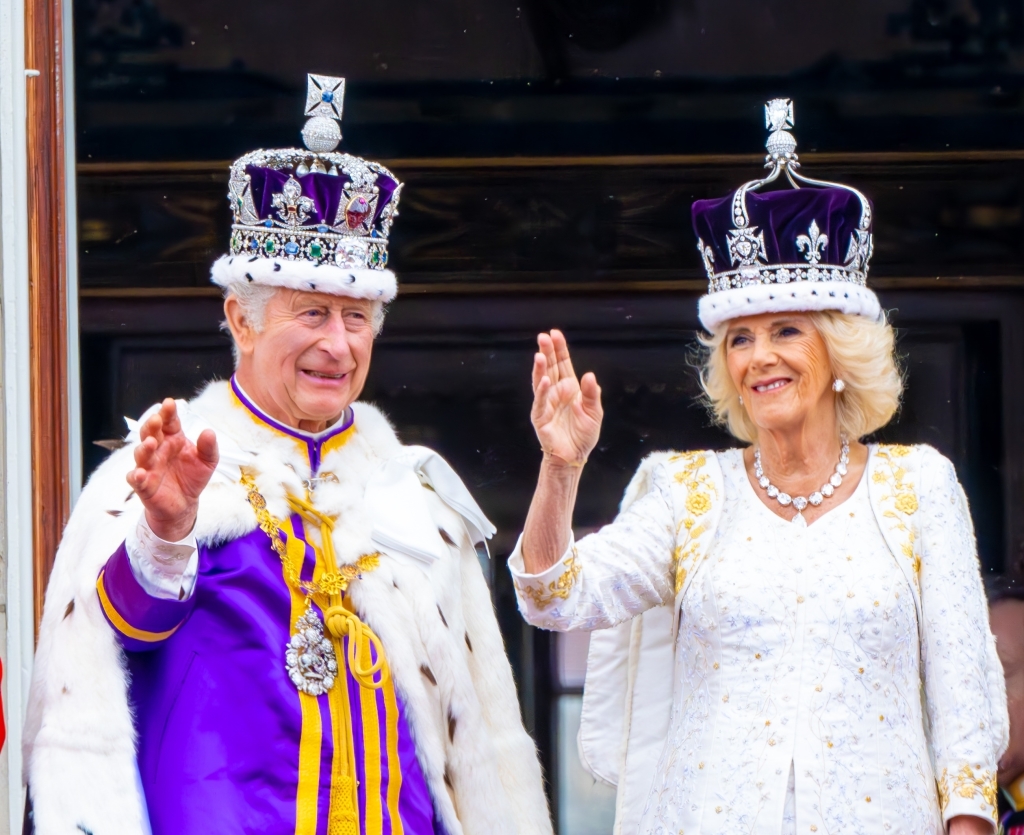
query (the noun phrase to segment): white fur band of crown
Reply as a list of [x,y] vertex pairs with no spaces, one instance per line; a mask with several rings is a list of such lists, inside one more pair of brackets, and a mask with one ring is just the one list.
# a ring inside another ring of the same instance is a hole
[[389,269],[345,268],[330,264],[317,265],[308,261],[290,261],[282,259],[239,255],[224,255],[214,263],[211,270],[211,281],[225,289],[237,284],[253,284],[282,287],[307,292],[317,292],[390,303],[397,294],[396,276]]
[[755,284],[707,294],[700,299],[698,307],[700,322],[709,333],[714,333],[721,324],[735,318],[777,312],[803,312],[833,310],[838,312],[863,316],[876,321],[881,315],[881,306],[875,293],[866,287],[846,281],[801,281],[784,284]]

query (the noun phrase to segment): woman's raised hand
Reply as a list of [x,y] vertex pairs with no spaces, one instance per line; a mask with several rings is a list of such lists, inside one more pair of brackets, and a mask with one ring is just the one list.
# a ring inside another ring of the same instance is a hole
[[168,541],[178,541],[189,534],[195,523],[200,495],[215,471],[219,458],[215,433],[209,429],[202,431],[195,445],[184,435],[174,399],[165,399],[157,412],[148,418],[140,428],[140,443],[134,451],[136,468],[128,474],[127,480],[142,501],[150,527],[157,536]]
[[601,391],[592,372],[585,373],[579,381],[573,369],[565,337],[558,329],[538,335],[538,352],[535,356],[532,375],[534,398],[531,418],[543,451],[556,462],[578,467],[583,464],[598,441],[603,414],[600,397]]

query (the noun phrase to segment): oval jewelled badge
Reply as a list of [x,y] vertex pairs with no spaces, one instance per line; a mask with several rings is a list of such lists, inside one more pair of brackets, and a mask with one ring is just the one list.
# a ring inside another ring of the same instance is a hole
[[334,683],[338,672],[338,667],[333,644],[324,634],[322,621],[311,609],[296,621],[295,631],[286,648],[286,669],[290,679],[300,692],[316,697],[330,690]]

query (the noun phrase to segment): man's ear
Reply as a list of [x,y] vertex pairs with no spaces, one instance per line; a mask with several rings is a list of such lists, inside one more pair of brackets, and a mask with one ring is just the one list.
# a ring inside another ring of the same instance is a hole
[[226,323],[240,354],[245,355],[251,352],[254,334],[254,330],[250,324],[235,294],[228,294],[224,302],[224,310]]

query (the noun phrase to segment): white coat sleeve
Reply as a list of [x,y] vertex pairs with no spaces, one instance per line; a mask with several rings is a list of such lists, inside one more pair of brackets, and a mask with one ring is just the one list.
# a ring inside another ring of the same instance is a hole
[[987,603],[979,569],[974,533],[967,502],[950,461],[928,448],[921,469],[922,494],[917,528],[921,537],[922,656],[924,689],[940,801],[944,822],[958,815],[972,815],[995,822],[997,813],[996,765],[1008,742],[1008,723],[1004,676],[989,626]]
[[622,623],[653,607],[672,604],[674,597],[675,516],[669,476],[662,464],[652,470],[650,490],[617,516],[613,523],[575,543],[571,541],[564,556],[542,574],[526,574],[521,551],[522,537],[509,559],[521,613],[528,622],[542,628],[561,631],[604,629]]

